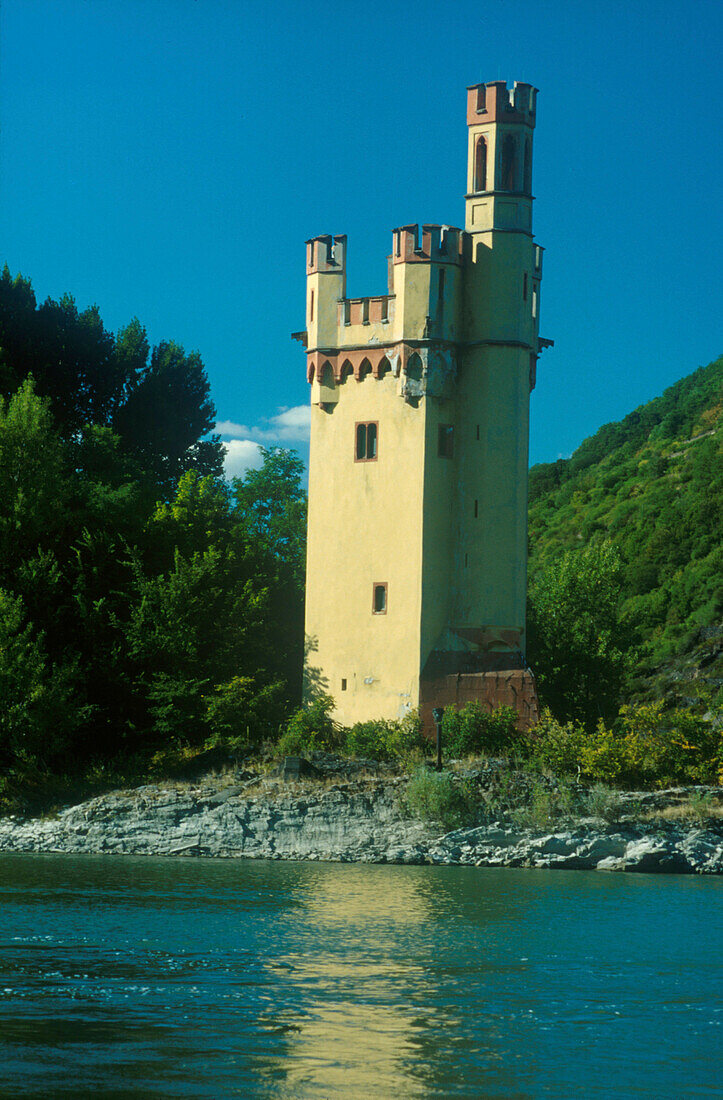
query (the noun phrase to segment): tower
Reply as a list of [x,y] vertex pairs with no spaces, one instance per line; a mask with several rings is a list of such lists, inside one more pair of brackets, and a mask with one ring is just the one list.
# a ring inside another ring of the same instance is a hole
[[478,699],[490,708],[505,703],[515,706],[524,725],[536,717],[535,683],[524,661],[525,633],[529,395],[534,386],[537,356],[547,342],[538,336],[542,250],[532,239],[532,151],[537,91],[529,84],[494,82],[468,88],[468,168],[465,230],[437,225],[407,225],[394,230],[388,265],[388,294],[348,299],[345,282],[346,237],[319,236],[307,242],[306,330],[296,335],[305,343],[312,404],[306,601],[307,683],[334,696],[337,719],[346,724],[378,717],[396,718],[418,706],[428,725],[432,707]]

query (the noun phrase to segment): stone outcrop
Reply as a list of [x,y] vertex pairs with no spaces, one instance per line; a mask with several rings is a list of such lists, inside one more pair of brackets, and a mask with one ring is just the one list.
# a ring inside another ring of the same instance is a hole
[[[446,833],[410,818],[404,808],[404,777],[355,776],[352,770],[333,779],[287,779],[283,768],[275,776],[238,776],[186,784],[149,786],[104,795],[42,818],[7,817],[0,820],[0,851],[265,858],[404,863],[422,863],[624,871],[717,874],[723,872],[723,828],[718,820],[697,829],[686,824],[636,822],[630,812],[636,796],[629,796],[624,822],[610,827],[592,819],[545,830],[521,829],[503,821]],[[665,804],[665,792],[638,796],[639,810]]]

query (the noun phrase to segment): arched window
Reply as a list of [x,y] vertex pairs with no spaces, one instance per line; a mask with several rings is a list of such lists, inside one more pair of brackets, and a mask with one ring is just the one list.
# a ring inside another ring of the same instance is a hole
[[420,356],[415,352],[409,357],[405,372],[409,380],[414,381],[421,382],[423,378],[423,365]]
[[531,194],[531,144],[529,138],[525,140],[524,159],[524,171],[523,175],[524,179],[524,190],[526,194]]
[[324,362],[321,370],[320,379],[320,385],[333,389],[335,382],[334,384],[333,368],[328,360]]
[[372,370],[370,361],[365,357],[362,361],[360,365],[357,377],[359,381],[363,380],[366,376],[370,374]]
[[353,369],[351,364],[348,359],[343,362],[341,367],[340,376],[340,383],[344,383],[349,375],[353,373]]
[[377,368],[377,378],[381,379],[385,374],[391,371],[391,366],[390,362],[386,356],[383,356]]
[[502,149],[501,174],[501,189],[507,191],[516,191],[517,164],[517,144],[513,135],[509,133],[504,138]]
[[486,191],[487,167],[487,144],[486,140],[483,136],[479,136],[476,143],[475,152],[474,187],[474,192]]

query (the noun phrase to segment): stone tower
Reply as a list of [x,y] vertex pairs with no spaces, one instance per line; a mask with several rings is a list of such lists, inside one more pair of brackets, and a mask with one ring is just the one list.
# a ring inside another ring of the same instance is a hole
[[537,90],[528,84],[495,82],[468,88],[468,167],[465,228],[407,225],[394,229],[386,295],[348,299],[345,280],[346,236],[320,236],[307,242],[306,331],[295,335],[305,344],[312,403],[306,609],[307,683],[334,696],[338,720],[346,724],[378,717],[396,718],[418,706],[428,726],[432,707],[478,699],[490,708],[506,702],[517,707],[523,725],[536,719],[535,684],[525,664],[528,442],[529,399],[541,347],[551,343],[538,338],[542,249],[532,238],[532,158]]

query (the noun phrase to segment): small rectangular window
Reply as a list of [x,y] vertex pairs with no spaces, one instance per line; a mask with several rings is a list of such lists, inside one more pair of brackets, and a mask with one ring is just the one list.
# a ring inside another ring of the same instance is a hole
[[452,458],[454,453],[454,443],[453,432],[454,430],[452,425],[440,424],[438,427],[438,455],[442,457]]
[[373,585],[373,603],[372,608],[373,614],[386,614],[387,610],[387,588],[388,586],[386,582],[382,583],[378,582]]
[[362,302],[362,324],[369,324],[369,299],[365,298]]
[[469,554],[465,553],[464,558],[464,567],[467,568],[468,566],[468,555]]
[[528,276],[526,272],[523,275],[523,300],[526,301],[528,292]]
[[388,321],[388,298],[382,298],[381,309],[381,317],[382,321]]
[[532,317],[536,319],[538,314],[538,288],[533,285],[532,294]]
[[474,504],[474,518],[478,518],[478,501],[479,500],[475,499]]
[[341,680],[341,690],[346,692],[347,688],[347,679],[343,678]]
[[343,304],[343,314],[344,324],[349,325],[351,321],[351,307],[349,299],[344,299]]
[[314,319],[314,291],[312,288],[310,295],[310,306],[309,310],[310,320],[312,323]]
[[480,439],[480,426],[479,423],[476,427],[476,438],[478,442]]
[[378,422],[358,422],[355,427],[355,461],[375,461],[377,457]]

